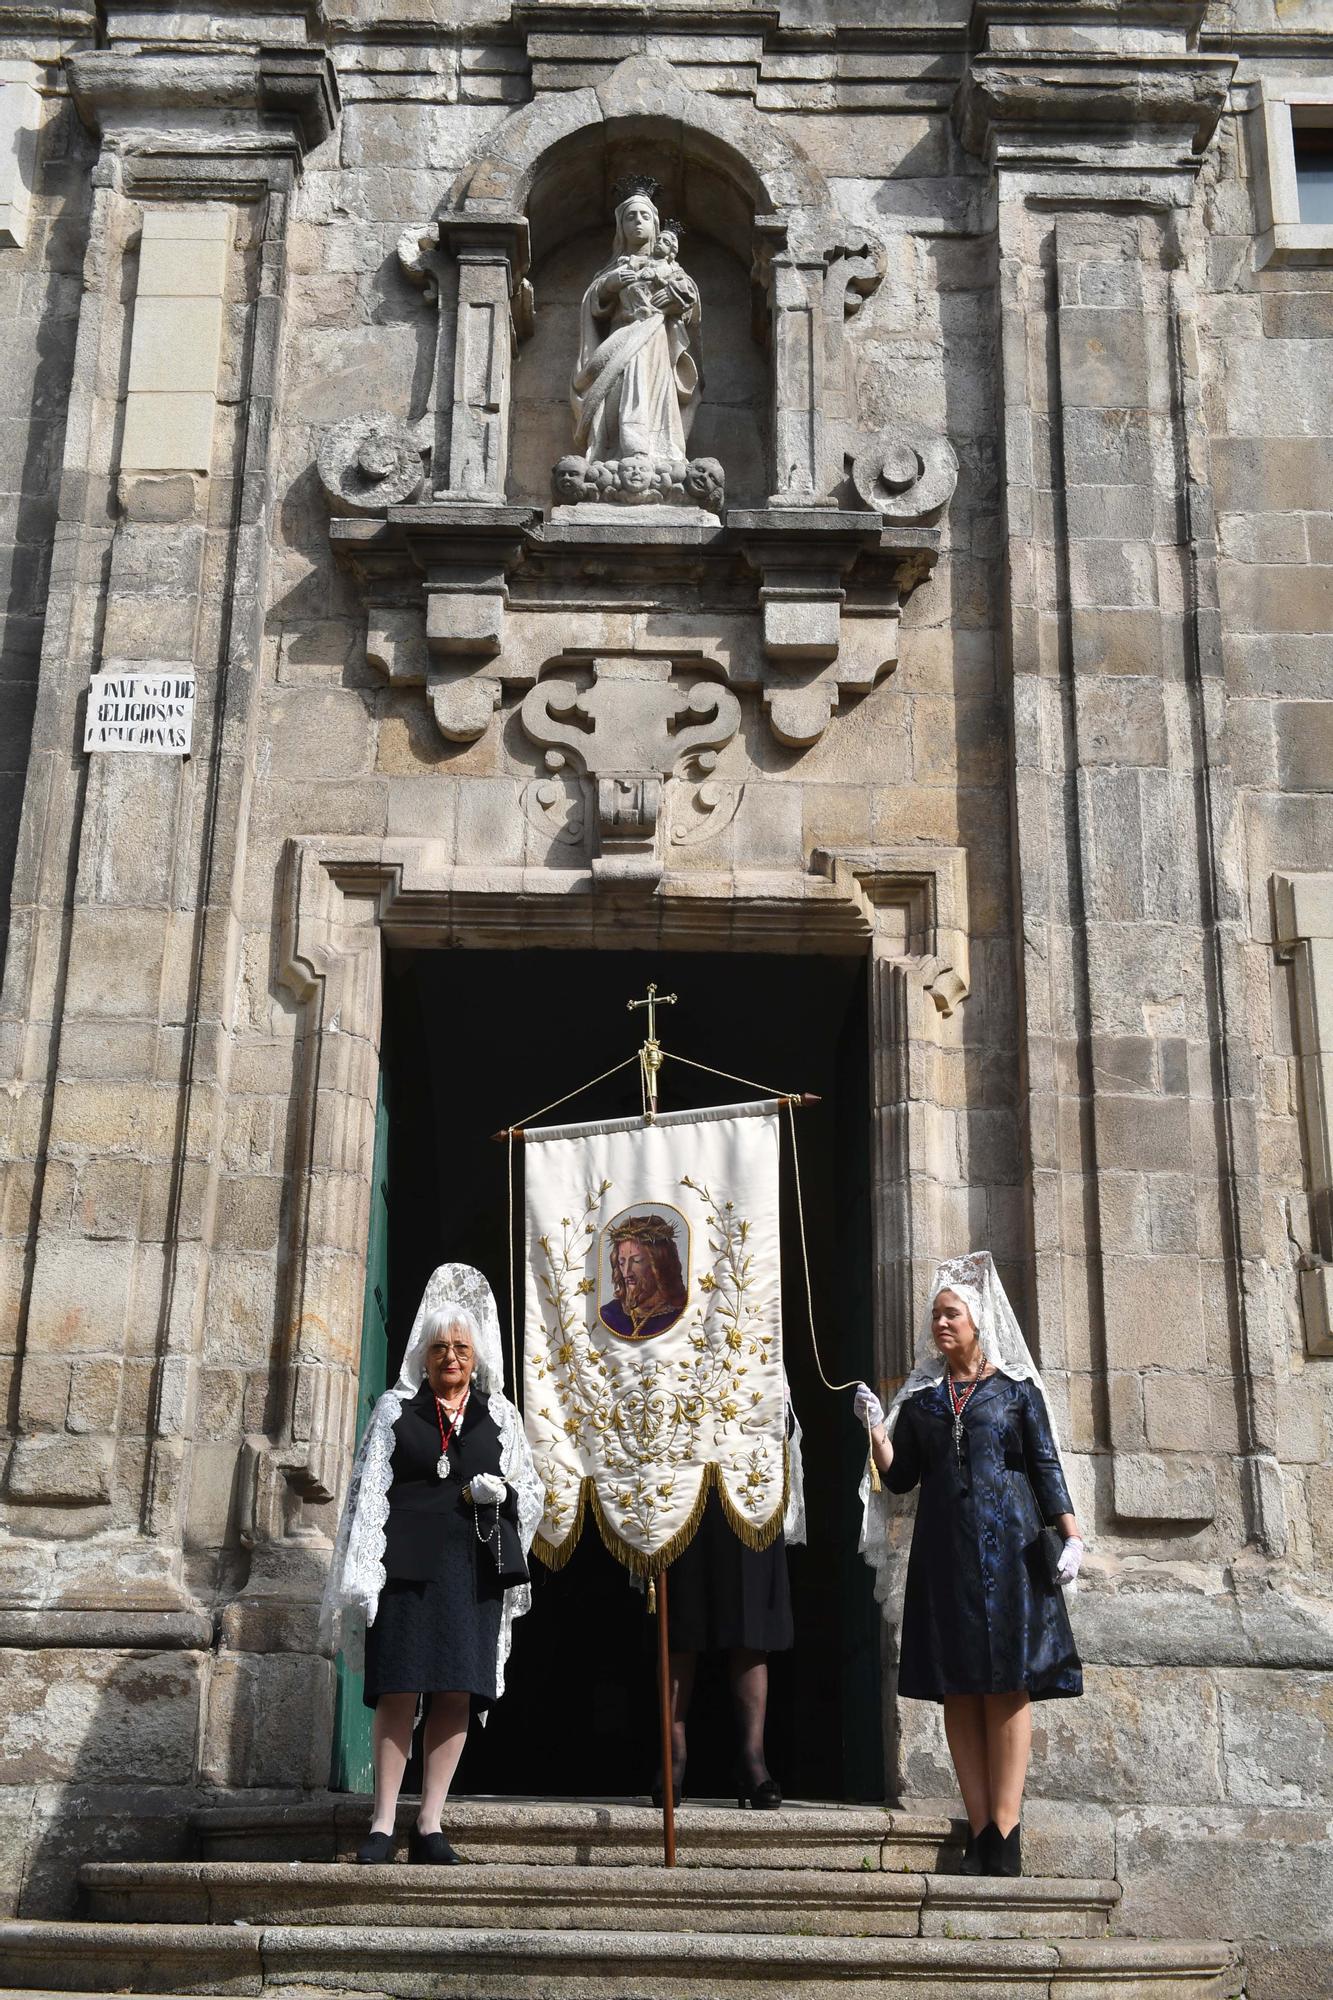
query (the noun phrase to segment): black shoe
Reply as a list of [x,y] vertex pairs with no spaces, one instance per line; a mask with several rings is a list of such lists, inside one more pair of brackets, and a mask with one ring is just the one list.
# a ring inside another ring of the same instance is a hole
[[767,1777],[756,1785],[748,1786],[743,1779],[738,1782],[737,1804],[739,1808],[764,1810],[779,1808],[783,1802],[782,1793],[776,1781],[771,1777]]
[[372,1831],[361,1844],[357,1851],[355,1859],[358,1864],[371,1865],[380,1865],[392,1862],[394,1845],[394,1834]]
[[996,1863],[988,1872],[998,1877],[1017,1878],[1022,1876],[1020,1824],[1016,1824],[1007,1835],[1000,1836],[996,1828]]
[[969,1828],[965,1848],[958,1872],[962,1875],[977,1877],[996,1871],[986,1863],[993,1857],[995,1843],[998,1839],[998,1832],[992,1821],[975,1834]]
[[409,1833],[408,1859],[411,1864],[438,1865],[458,1865],[461,1859],[441,1832],[423,1833],[414,1825]]
[[[682,1800],[683,1780],[683,1770],[676,1766],[673,1771],[672,1797],[673,1807],[679,1808]],[[651,1787],[651,1799],[654,1807],[660,1809],[664,1802],[664,1789],[660,1772]]]

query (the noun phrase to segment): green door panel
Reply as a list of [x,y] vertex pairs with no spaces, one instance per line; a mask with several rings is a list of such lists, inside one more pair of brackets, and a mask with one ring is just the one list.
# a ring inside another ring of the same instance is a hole
[[[363,1313],[355,1442],[359,1443],[375,1403],[386,1387],[388,1314],[388,1100],[385,1075],[381,1069],[376,1117],[371,1204]],[[363,1672],[349,1668],[343,1654],[338,1655],[333,1759],[330,1783],[333,1789],[362,1793],[373,1790],[371,1743],[372,1711],[363,1704]]]

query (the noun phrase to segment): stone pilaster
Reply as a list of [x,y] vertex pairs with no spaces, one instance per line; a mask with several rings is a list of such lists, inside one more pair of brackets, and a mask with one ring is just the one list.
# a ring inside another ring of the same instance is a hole
[[[1077,6],[1045,8],[1036,24],[1018,7],[979,5],[973,22],[977,47],[956,108],[966,141],[995,167],[1007,473],[1007,565],[1033,1238],[1043,1362],[1064,1379],[1077,1446],[1111,1453],[1107,1519],[1193,1529],[1235,1509],[1218,1493],[1235,1441],[1212,1415],[1234,1363],[1231,1329],[1240,1325],[1246,1387],[1242,1445],[1250,1473],[1245,1501],[1260,1537],[1282,1543],[1280,1487],[1272,1460],[1271,1363],[1241,1271],[1260,1254],[1250,1060],[1241,1026],[1235,941],[1239,897],[1227,869],[1228,813],[1211,521],[1194,343],[1195,177],[1223,103],[1233,59],[1199,52],[1200,9],[1185,5],[1086,20]],[[1219,1131],[1213,1107],[1219,1086],[1232,1105],[1228,1129]]]
[[[227,1238],[227,1210],[219,1183],[228,1034],[237,989],[233,903],[254,754],[248,711],[269,539],[270,441],[288,190],[305,141],[326,130],[331,84],[319,57],[221,56],[206,80],[188,58],[87,54],[73,63],[75,99],[103,139],[80,348],[80,392],[62,496],[67,553],[48,606],[43,708],[29,789],[34,831],[23,889],[34,907],[33,950],[10,962],[9,1006],[35,1013],[33,979],[58,966],[48,1007],[60,1036],[26,1038],[11,1088],[45,1098],[48,1122],[28,1137],[38,1226],[23,1311],[18,1433],[7,1476],[16,1534],[5,1547],[4,1593],[11,1603],[59,1601],[63,1585],[29,1535],[43,1532],[50,1507],[89,1510],[97,1554],[79,1565],[80,1603],[186,1603],[180,1559],[210,1252]],[[192,760],[111,754],[71,766],[67,755],[87,674],[130,664],[191,668],[200,688]],[[50,769],[69,810],[41,815],[36,783]]]

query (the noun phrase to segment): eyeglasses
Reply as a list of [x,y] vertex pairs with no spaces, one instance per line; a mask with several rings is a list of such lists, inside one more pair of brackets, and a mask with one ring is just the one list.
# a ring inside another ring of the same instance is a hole
[[470,1343],[465,1342],[461,1343],[446,1340],[433,1343],[431,1351],[442,1355],[450,1353],[454,1354],[460,1358],[468,1358],[472,1352]]

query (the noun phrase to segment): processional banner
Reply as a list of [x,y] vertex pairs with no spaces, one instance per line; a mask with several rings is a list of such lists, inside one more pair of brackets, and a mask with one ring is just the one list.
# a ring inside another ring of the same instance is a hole
[[535,1551],[554,1568],[572,1555],[590,1499],[606,1544],[632,1571],[655,1572],[677,1557],[695,1533],[714,1483],[733,1529],[752,1548],[768,1546],[782,1525],[787,1488],[785,1396],[781,1332],[778,1102],[773,1101],[697,1111],[526,1131],[525,1422],[546,1499]]

